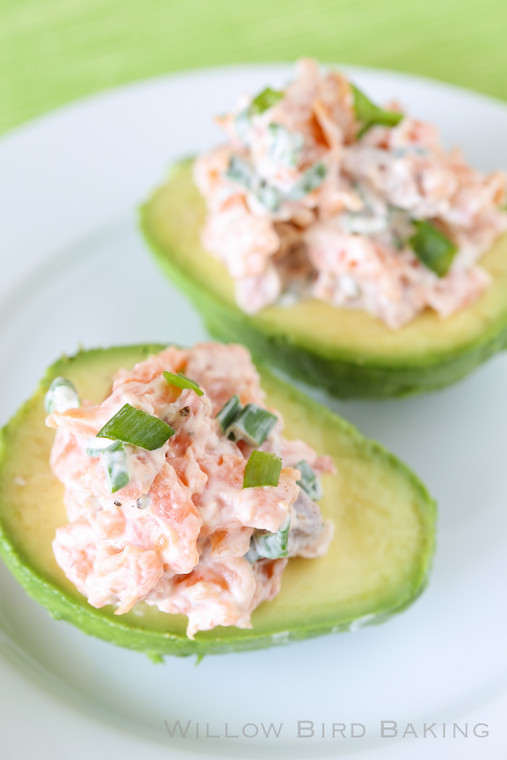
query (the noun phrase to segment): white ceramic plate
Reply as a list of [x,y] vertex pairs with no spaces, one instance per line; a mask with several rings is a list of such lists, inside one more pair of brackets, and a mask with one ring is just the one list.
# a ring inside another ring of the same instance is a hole
[[[401,401],[336,403],[335,408],[406,460],[426,482],[440,505],[438,550],[430,587],[414,606],[385,625],[261,652],[207,658],[196,668],[193,659],[169,659],[157,667],[144,657],[87,637],[66,624],[52,621],[0,567],[0,702],[2,755],[10,760],[36,755],[41,760],[121,757],[125,760],[206,757],[347,757],[361,753],[366,757],[422,757],[499,758],[507,742],[507,591],[507,477],[506,456],[507,428],[507,357],[498,356],[456,387],[429,396]],[[0,415],[2,423],[32,391],[44,368],[62,352],[74,352],[77,348],[147,341],[190,343],[205,336],[199,320],[187,303],[157,272],[136,229],[136,206],[161,179],[172,159],[210,146],[220,138],[209,116],[229,107],[237,93],[284,82],[291,72],[286,66],[258,66],[198,72],[146,82],[95,97],[30,124],[0,141],[0,204],[2,276],[0,280],[0,357],[2,372]],[[353,70],[354,79],[377,101],[397,96],[412,113],[437,121],[447,144],[462,144],[471,163],[485,170],[507,166],[507,107],[484,97],[443,85],[393,73]],[[177,720],[188,733],[183,737],[174,725]],[[278,734],[263,735],[271,723]]]

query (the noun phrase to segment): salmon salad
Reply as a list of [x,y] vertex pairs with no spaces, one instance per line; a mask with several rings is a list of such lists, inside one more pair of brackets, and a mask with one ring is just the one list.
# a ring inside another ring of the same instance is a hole
[[486,174],[469,167],[459,149],[445,150],[435,126],[409,116],[396,101],[380,106],[335,69],[322,70],[314,60],[304,59],[297,64],[294,80],[279,91],[268,87],[253,96],[242,95],[232,111],[216,119],[226,136],[226,142],[199,157],[194,164],[194,179],[206,203],[207,213],[202,235],[203,247],[224,263],[234,283],[237,305],[250,315],[270,305],[290,306],[304,299],[317,299],[339,308],[365,310],[393,330],[404,327],[425,310],[432,310],[444,319],[475,302],[491,283],[490,276],[479,261],[507,226],[505,173],[498,171]]
[[320,475],[334,472],[331,458],[318,454],[302,440],[285,440],[281,413],[267,407],[259,376],[246,349],[240,346],[205,343],[186,350],[171,346],[137,364],[131,371],[121,370],[112,378],[111,392],[99,405],[80,399],[78,391],[65,377],[53,381],[46,396],[47,425],[56,430],[50,461],[53,472],[62,483],[68,522],[57,529],[53,544],[54,557],[67,577],[95,608],[113,604],[117,615],[125,614],[140,602],[168,613],[188,616],[187,636],[219,626],[252,627],[251,614],[263,601],[273,599],[280,590],[283,572],[290,557],[316,558],[326,553],[333,534],[333,523],[323,519],[317,502],[322,495]]

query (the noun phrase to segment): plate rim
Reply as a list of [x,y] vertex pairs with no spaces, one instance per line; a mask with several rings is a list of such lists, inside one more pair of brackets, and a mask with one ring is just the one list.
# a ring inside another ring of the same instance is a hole
[[[237,73],[242,71],[271,72],[275,69],[282,71],[291,67],[293,63],[280,61],[270,63],[234,64],[212,67],[198,67],[138,80],[107,89],[73,100],[9,130],[0,135],[0,155],[4,149],[8,151],[10,142],[26,139],[43,127],[51,127],[51,124],[70,114],[111,99],[112,96],[118,95],[128,98],[132,92],[141,92],[148,87],[176,80],[182,82],[186,80],[210,75],[219,77],[233,72]],[[353,72],[364,75],[400,79],[408,84],[414,82],[427,87],[449,90],[458,95],[474,98],[487,104],[501,107],[507,115],[507,103],[499,99],[480,92],[447,82],[395,70],[339,64],[324,64],[339,68],[347,72]],[[7,656],[0,644],[0,656],[3,660]],[[185,751],[181,756],[187,758],[195,753]],[[211,757],[209,753],[199,754],[194,757]],[[86,714],[85,718],[96,719]],[[112,730],[117,730],[115,726],[111,724]],[[13,288],[11,284],[7,293]]]

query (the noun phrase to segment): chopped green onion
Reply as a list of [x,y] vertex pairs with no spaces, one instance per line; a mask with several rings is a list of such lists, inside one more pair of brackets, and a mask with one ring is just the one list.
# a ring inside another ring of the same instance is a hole
[[238,114],[235,119],[235,130],[237,135],[239,139],[246,143],[246,138],[251,127],[251,120],[249,110],[245,109]]
[[260,203],[264,205],[268,210],[273,212],[277,211],[283,199],[280,191],[275,187],[267,183],[266,180],[261,179],[250,164],[241,157],[232,155],[224,175],[228,178],[244,187],[254,195]]
[[271,123],[269,126],[269,131],[272,141],[269,150],[270,157],[275,163],[296,168],[298,164],[301,152],[304,146],[304,137],[301,133],[295,132],[291,132],[283,125],[276,123]]
[[129,483],[129,476],[127,456],[123,442],[116,441],[103,450],[102,455],[103,462],[106,469],[106,474],[108,483],[111,493],[115,493]]
[[253,446],[260,446],[266,439],[277,421],[277,416],[256,404],[250,403],[242,407],[238,395],[233,395],[216,415],[220,423],[223,432],[233,440],[243,440]]
[[88,439],[85,450],[86,454],[91,457],[99,457],[103,452],[107,448],[111,446],[110,440],[106,439],[102,439],[95,437],[93,437]]
[[199,385],[193,381],[188,378],[182,373],[175,374],[164,370],[163,375],[164,379],[171,385],[175,386],[181,389],[190,389],[194,391],[198,396],[202,396],[203,392]]
[[245,468],[243,488],[267,486],[277,486],[278,484],[282,465],[282,460],[274,454],[258,450],[254,450],[251,454]]
[[232,440],[242,439],[252,446],[260,446],[264,442],[278,420],[275,415],[263,408],[253,403],[248,403],[240,412],[227,428],[225,432]]
[[162,446],[174,433],[174,429],[162,420],[134,407],[127,403],[104,426],[97,434],[97,436],[111,439],[138,446],[148,450],[153,450]]
[[420,261],[429,269],[440,277],[446,275],[450,268],[458,249],[456,245],[432,224],[425,220],[416,220],[413,222],[416,231],[409,239],[409,244]]
[[385,110],[377,106],[358,88],[352,84],[351,87],[354,98],[354,108],[356,119],[363,124],[357,135],[358,140],[373,126],[378,125],[392,127],[396,126],[403,118],[404,114],[397,112]]
[[79,396],[75,387],[72,382],[65,378],[61,377],[57,377],[51,383],[44,399],[44,404],[46,411],[50,414],[54,412],[62,413],[72,408],[79,408],[80,404]]
[[256,194],[257,200],[271,212],[275,212],[278,211],[283,199],[281,192],[275,187],[264,181],[262,181]]
[[219,422],[224,433],[227,429],[237,417],[242,410],[242,406],[238,395],[233,395],[224,405],[217,414],[216,418]]
[[225,172],[225,176],[249,189],[253,187],[255,182],[256,176],[255,172],[251,164],[240,156],[232,155],[230,158],[227,170]]
[[229,161],[228,168],[223,175],[241,185],[255,196],[259,202],[272,212],[276,212],[284,201],[296,201],[301,199],[321,185],[327,173],[326,168],[323,163],[319,162],[308,168],[299,180],[290,189],[288,193],[284,194],[276,187],[260,177],[249,163],[241,157],[232,155]]
[[290,526],[290,519],[288,515],[280,529],[274,533],[268,533],[256,531],[252,536],[249,550],[245,556],[247,560],[252,563],[262,558],[276,559],[288,556],[288,541]]
[[322,489],[317,475],[313,469],[304,459],[295,464],[294,468],[299,470],[301,474],[301,478],[296,481],[302,490],[306,492],[306,493],[312,501],[316,501],[322,498]]
[[295,183],[287,194],[287,199],[291,201],[296,201],[301,199],[321,185],[327,173],[327,170],[323,163],[318,162],[305,171],[303,175],[299,181]]
[[267,87],[256,96],[252,101],[250,105],[249,111],[252,116],[260,115],[280,101],[284,96],[284,92],[274,90],[269,87]]

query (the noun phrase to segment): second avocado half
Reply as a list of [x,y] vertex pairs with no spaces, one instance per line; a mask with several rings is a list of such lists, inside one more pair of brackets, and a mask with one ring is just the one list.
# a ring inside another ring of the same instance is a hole
[[465,376],[489,357],[507,346],[507,236],[502,236],[480,262],[492,277],[494,283],[477,302],[445,320],[440,319],[436,313],[424,312],[410,324],[394,332],[379,320],[365,312],[337,308],[316,300],[307,300],[291,306],[271,306],[254,315],[244,314],[235,303],[233,283],[224,265],[204,250],[200,242],[200,234],[205,216],[205,204],[192,178],[192,160],[188,159],[174,166],[166,183],[157,189],[141,210],[141,224],[144,235],[164,273],[189,296],[204,318],[208,330],[213,337],[226,342],[232,341],[244,343],[254,356],[271,363],[296,378],[319,387],[338,397],[392,397],[430,391],[446,386]]

